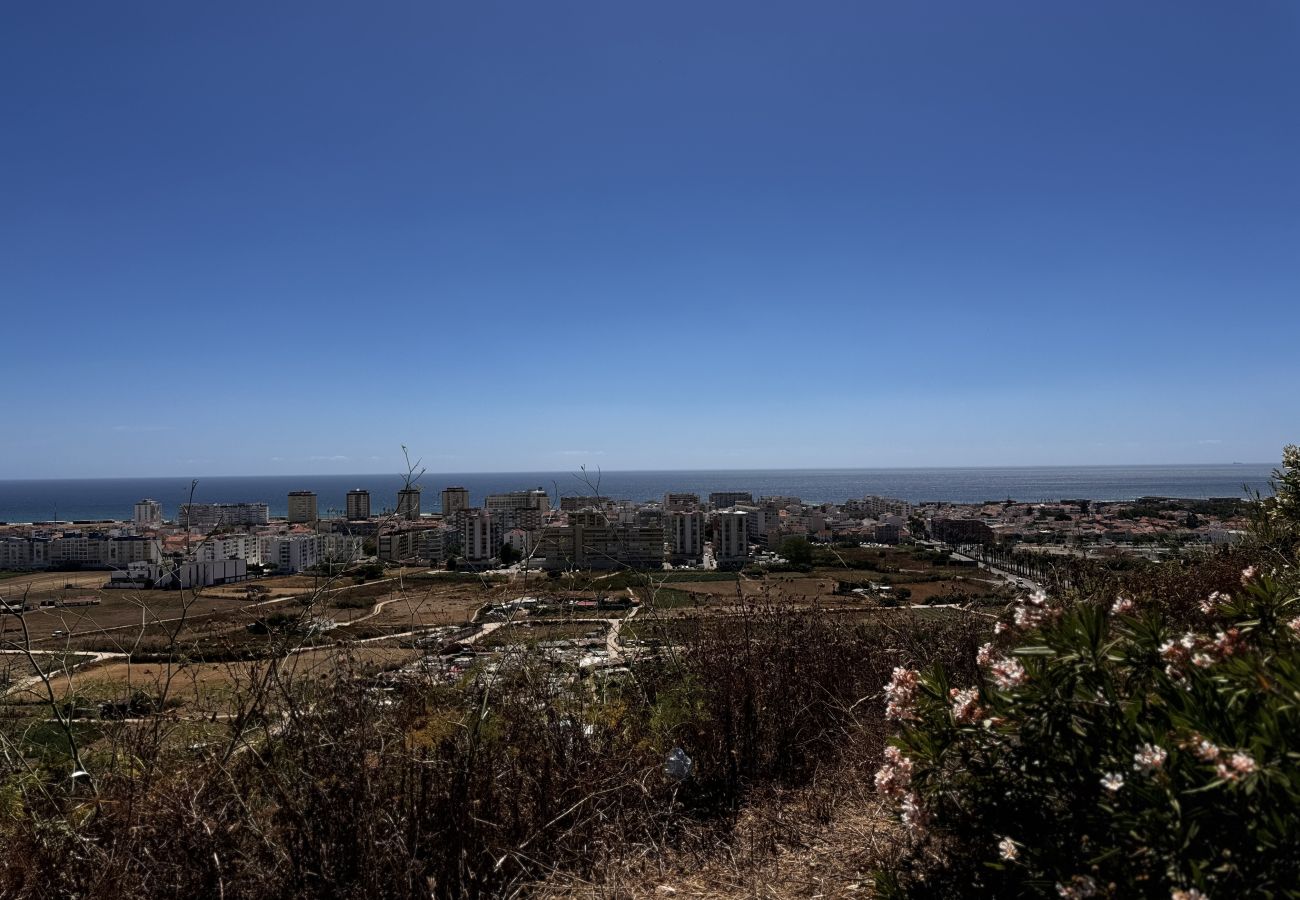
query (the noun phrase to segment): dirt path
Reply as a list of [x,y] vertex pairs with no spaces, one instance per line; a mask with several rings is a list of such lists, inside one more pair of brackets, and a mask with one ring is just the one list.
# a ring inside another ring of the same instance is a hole
[[[98,652],[96,653],[70,653],[65,655],[74,655],[82,657],[90,657],[70,665],[66,665],[47,671],[44,677],[37,675],[30,676],[9,686],[4,692],[3,697],[20,693],[43,684],[46,679],[53,681],[65,677],[71,677],[74,671],[91,667],[110,659],[125,658],[129,655],[121,652]],[[53,656],[60,651],[32,651],[33,660],[40,655]],[[13,654],[26,656],[26,650],[0,650],[0,654]]]

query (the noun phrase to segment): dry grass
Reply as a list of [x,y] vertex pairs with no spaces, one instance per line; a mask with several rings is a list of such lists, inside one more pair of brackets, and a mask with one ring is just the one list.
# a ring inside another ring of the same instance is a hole
[[864,741],[809,785],[789,790],[770,790],[749,799],[727,835],[705,827],[670,849],[647,845],[626,847],[594,879],[557,875],[535,887],[537,896],[548,898],[570,897],[585,900],[633,900],[672,897],[694,900],[722,900],[726,898],[859,898],[872,896],[872,874],[896,854],[904,838],[897,821],[871,787],[869,774],[875,762]]
[[[238,690],[249,685],[257,674],[265,669],[267,661],[214,663],[135,663],[113,660],[101,664],[54,675],[50,686],[57,701],[61,702],[74,697],[89,702],[124,699],[137,690],[158,696],[166,685],[170,697],[181,706],[175,713],[200,705],[206,713],[212,706],[223,707]],[[286,676],[307,679],[327,679],[337,675],[342,660],[337,648],[327,647],[288,654],[278,665]],[[395,647],[367,646],[350,652],[349,672],[357,674],[393,669],[412,661],[421,655],[418,651]],[[45,686],[37,685],[6,698],[13,703],[40,703],[48,700]]]

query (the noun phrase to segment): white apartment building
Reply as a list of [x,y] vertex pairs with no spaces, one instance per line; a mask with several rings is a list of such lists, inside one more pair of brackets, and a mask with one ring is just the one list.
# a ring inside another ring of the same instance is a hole
[[912,505],[906,500],[869,495],[860,500],[860,509],[868,515],[878,519],[887,514],[897,515],[905,518],[911,514]]
[[506,531],[503,537],[503,544],[509,544],[521,558],[527,558],[534,544],[533,532],[520,528],[513,528]]
[[47,536],[11,536],[0,540],[0,568],[23,570],[67,567],[108,568],[123,568],[135,561],[156,562],[161,558],[160,545],[153,539],[140,536],[111,535],[100,533],[68,532]]
[[538,557],[544,558],[546,569],[581,569],[606,570],[624,567],[660,569],[664,561],[665,533],[661,526],[572,524],[542,529],[536,536]]
[[145,589],[154,588],[189,589],[245,580],[247,576],[247,562],[242,559],[223,560],[160,564],[156,562],[133,562],[125,569],[112,572],[104,588],[117,589]]
[[212,561],[234,559],[241,559],[251,564],[261,565],[261,542],[256,535],[244,533],[212,535],[199,543],[194,552],[195,561]]
[[462,552],[465,559],[470,562],[485,562],[496,557],[499,552],[502,540],[502,530],[498,522],[494,521],[492,514],[486,510],[478,510],[465,517],[462,541]]
[[352,564],[362,558],[364,554],[364,542],[362,537],[344,532],[331,532],[320,534],[321,552],[324,559],[334,563]]
[[702,558],[704,547],[704,517],[701,511],[671,510],[664,515],[664,526],[672,560],[675,564],[696,561]]
[[259,536],[262,565],[273,569],[280,574],[291,574],[310,569],[323,560],[323,542],[320,534],[272,534]]
[[733,510],[718,512],[714,519],[714,557],[720,565],[731,565],[742,563],[749,557],[749,543],[747,521],[748,515],[744,512]]
[[242,502],[238,503],[192,503],[182,504],[178,512],[176,523],[182,527],[211,527],[219,525],[264,525],[269,523],[269,505],[265,502]]
[[160,502],[152,499],[142,499],[134,505],[133,517],[132,521],[136,526],[144,528],[155,528],[162,524],[163,518],[162,508]]
[[446,530],[440,527],[401,527],[384,530],[377,536],[377,549],[379,558],[385,561],[402,563],[421,562],[432,564],[437,564],[445,558]]
[[537,510],[544,514],[550,510],[549,494],[542,488],[532,490],[528,490],[489,495],[486,497],[484,509],[493,513],[522,509]]

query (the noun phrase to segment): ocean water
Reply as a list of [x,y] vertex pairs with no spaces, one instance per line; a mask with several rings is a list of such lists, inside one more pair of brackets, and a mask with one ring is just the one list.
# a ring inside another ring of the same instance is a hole
[[[1249,488],[1267,493],[1272,464],[1234,464],[1228,465],[779,470],[653,471],[602,472],[588,475],[601,494],[617,499],[646,500],[661,498],[665,492],[751,491],[755,495],[795,495],[807,502],[839,502],[871,493],[915,502],[940,501],[967,503],[1010,498],[1024,502],[1066,499],[1128,500],[1143,496],[1169,496],[1187,498],[1242,497]],[[190,494],[189,478],[121,478],[111,479],[0,480],[0,522],[130,519],[135,501],[144,498],[158,499],[170,519]],[[393,475],[222,476],[198,478],[193,497],[198,502],[267,501],[273,517],[286,515],[288,491],[315,490],[321,516],[343,509],[347,490],[358,487],[370,490],[373,513],[394,507],[403,478]],[[553,496],[594,493],[574,472],[426,474],[419,481],[424,490],[422,511],[439,512],[441,488],[450,485],[466,486],[476,506],[486,494],[541,487]]]

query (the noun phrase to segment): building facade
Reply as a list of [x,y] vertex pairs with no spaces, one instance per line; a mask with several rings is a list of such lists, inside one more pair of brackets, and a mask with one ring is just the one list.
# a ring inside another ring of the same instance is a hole
[[714,557],[719,566],[734,566],[742,564],[747,560],[749,553],[749,544],[747,514],[739,511],[729,510],[717,514],[714,519]]
[[136,526],[144,528],[154,528],[162,525],[163,517],[161,504],[157,501],[152,499],[142,499],[134,505],[133,517],[132,521]]
[[182,527],[214,527],[220,525],[265,525],[269,523],[269,508],[267,502],[242,502],[238,503],[190,503],[182,504],[179,510],[176,524]]
[[399,518],[409,521],[418,521],[421,516],[421,489],[416,485],[399,490],[398,495],[396,514]]
[[459,486],[451,486],[444,489],[441,493],[441,511],[446,522],[453,522],[459,512],[470,508],[469,492],[466,488]]
[[361,520],[370,518],[371,512],[370,495],[368,490],[358,488],[348,491],[346,496],[345,511],[346,518],[350,520]]
[[740,503],[753,503],[752,492],[744,491],[728,491],[726,492],[713,492],[709,494],[709,504],[714,509],[730,508]]
[[288,520],[290,524],[301,523],[314,523],[318,520],[317,495],[311,491],[292,491],[288,495],[287,510]]
[[699,511],[674,510],[665,513],[663,519],[672,562],[676,564],[696,562],[702,558],[704,547],[704,515]]
[[503,530],[500,524],[488,510],[478,510],[465,517],[462,538],[462,554],[467,561],[473,563],[483,563],[495,558],[499,553],[503,538]]

